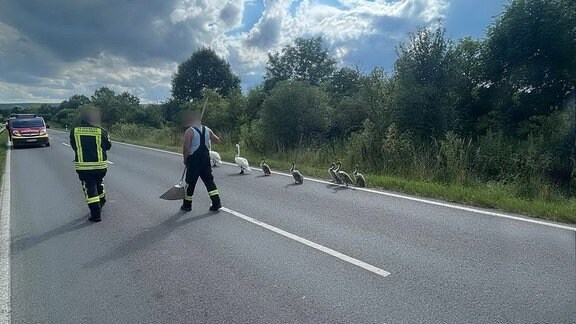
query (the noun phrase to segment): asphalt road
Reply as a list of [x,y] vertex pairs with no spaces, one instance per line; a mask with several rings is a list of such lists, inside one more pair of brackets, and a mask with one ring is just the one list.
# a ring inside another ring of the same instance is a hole
[[[270,177],[262,177],[260,172],[239,177],[237,168],[225,165],[214,171],[226,211],[208,213],[209,202],[203,184],[198,188],[191,214],[180,213],[179,202],[163,201],[157,198],[179,178],[182,164],[179,156],[115,143],[109,157],[111,162],[105,184],[109,201],[103,213],[103,222],[96,224],[86,222],[88,212],[72,161],[73,157],[66,134],[52,131],[52,147],[11,150],[11,305],[12,323],[414,323],[576,323],[576,236],[575,231],[378,194],[335,187],[324,183],[305,181],[302,186],[293,186],[291,178],[276,174]],[[338,252],[355,259],[338,259]],[[385,272],[369,271],[369,266]]]

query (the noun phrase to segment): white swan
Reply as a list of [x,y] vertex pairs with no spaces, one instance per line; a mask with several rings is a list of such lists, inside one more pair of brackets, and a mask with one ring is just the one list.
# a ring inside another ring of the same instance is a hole
[[238,144],[236,144],[237,154],[235,158],[235,162],[240,168],[240,174],[244,174],[246,170],[246,172],[251,173],[252,170],[251,169],[249,165],[248,160],[242,157],[240,157],[240,145]]
[[210,150],[209,152],[210,156],[210,159],[212,163],[213,167],[220,166],[222,165],[222,162],[220,154],[218,152]]

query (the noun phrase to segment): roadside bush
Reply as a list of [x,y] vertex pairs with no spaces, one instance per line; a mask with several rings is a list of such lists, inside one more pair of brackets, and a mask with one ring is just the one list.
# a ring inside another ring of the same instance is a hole
[[471,141],[460,137],[452,132],[448,132],[443,139],[435,142],[435,148],[437,151],[436,158],[436,162],[444,177],[446,182],[453,182],[459,184],[466,184],[470,182],[470,174],[472,162],[472,153],[473,149]]

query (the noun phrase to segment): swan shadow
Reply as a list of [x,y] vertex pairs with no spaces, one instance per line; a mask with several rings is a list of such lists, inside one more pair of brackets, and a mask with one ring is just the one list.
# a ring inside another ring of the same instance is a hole
[[86,268],[94,268],[106,263],[118,260],[146,249],[151,246],[161,241],[167,237],[177,229],[192,222],[207,218],[218,214],[218,212],[209,212],[201,215],[183,219],[181,219],[187,212],[180,211],[154,227],[145,229],[132,238],[123,242],[112,251],[107,254],[97,258],[83,265]]
[[337,193],[341,191],[351,190],[351,187],[342,185],[334,185],[330,187],[329,188],[333,190],[333,193]]
[[286,189],[292,187],[296,187],[304,185],[301,182],[300,184],[296,183],[292,183],[285,185],[284,189],[285,188]]
[[51,239],[58,236],[78,230],[94,224],[87,220],[90,214],[81,217],[73,220],[68,223],[53,229],[49,231],[39,235],[27,236],[20,238],[13,239],[12,244],[12,253],[16,253],[24,251],[29,249],[35,246]]
[[227,174],[227,176],[234,177],[238,177],[250,175],[247,173],[242,174],[238,172],[239,173]]

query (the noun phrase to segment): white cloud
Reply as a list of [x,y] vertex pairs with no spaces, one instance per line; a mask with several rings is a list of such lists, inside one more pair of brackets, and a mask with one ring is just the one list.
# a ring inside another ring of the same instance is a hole
[[[444,0],[403,0],[395,1],[373,0],[340,0],[338,5],[317,0],[304,0],[299,3],[293,15],[289,12],[294,1],[288,0],[280,1],[265,1],[266,9],[259,21],[252,29],[239,37],[240,41],[236,39],[230,41],[238,56],[232,59],[242,67],[262,73],[269,52],[278,50],[298,37],[322,36],[336,57],[346,64],[357,64],[366,66],[387,65],[392,58],[395,46],[406,37],[407,32],[413,31],[418,26],[425,26],[445,17],[442,14],[448,9],[448,2]],[[378,53],[386,53],[388,62],[384,59],[379,62],[374,61],[378,58]]]
[[[119,91],[127,90],[142,97],[144,101],[157,101],[169,96],[171,75],[176,69],[177,64],[201,46],[210,46],[231,62],[232,67],[243,79],[244,83],[250,85],[261,80],[268,52],[276,51],[298,37],[323,36],[332,52],[345,64],[358,64],[368,67],[379,65],[389,66],[393,56],[394,46],[418,25],[428,25],[443,17],[448,5],[447,0],[264,0],[265,9],[258,21],[251,29],[240,32],[246,6],[257,0],[233,0],[221,1],[199,0],[145,0],[140,2],[118,3],[111,7],[97,6],[98,2],[76,2],[72,5],[64,0],[43,3],[44,9],[37,16],[31,15],[24,2],[17,0],[4,0],[0,6],[0,101],[27,100],[59,100],[77,93],[89,94],[103,85]],[[69,4],[67,10],[59,10],[57,15],[44,14],[60,2]]]

